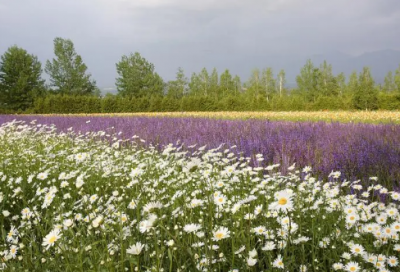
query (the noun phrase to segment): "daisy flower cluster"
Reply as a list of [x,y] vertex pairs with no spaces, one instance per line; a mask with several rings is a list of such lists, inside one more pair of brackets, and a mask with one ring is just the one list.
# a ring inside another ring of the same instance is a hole
[[[366,182],[360,180],[348,181],[339,179],[341,173],[333,171],[329,177],[314,178],[311,167],[300,168],[290,167],[285,175],[278,173],[279,165],[252,167],[249,158],[237,153],[234,147],[209,149],[201,147],[172,144],[165,146],[161,152],[153,146],[143,147],[140,143],[146,140],[139,138],[124,140],[102,131],[81,134],[71,131],[58,134],[57,127],[19,121],[2,124],[0,131],[0,269],[8,271],[380,271],[399,271],[398,259],[400,254],[400,220],[399,209],[400,193],[383,187],[374,176]],[[259,154],[254,157],[262,161],[263,155]]]

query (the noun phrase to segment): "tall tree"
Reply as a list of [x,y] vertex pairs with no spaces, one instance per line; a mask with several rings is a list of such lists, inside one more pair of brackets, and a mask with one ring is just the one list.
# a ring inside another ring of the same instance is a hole
[[307,99],[307,100],[314,103],[318,95],[318,85],[319,69],[314,67],[314,65],[311,60],[308,60],[307,62],[302,68],[299,75],[296,78],[296,80],[299,92],[303,94]]
[[222,97],[224,97],[229,94],[233,93],[235,90],[235,83],[229,70],[227,69],[221,74],[220,79],[220,88]]
[[242,91],[242,85],[240,77],[237,75],[236,75],[233,80],[234,84],[234,94],[237,95],[241,93]]
[[336,76],[336,80],[339,92],[340,97],[341,96],[345,94],[344,93],[346,92],[346,77],[344,73],[343,72],[341,73]]
[[277,76],[277,87],[279,94],[279,95],[281,98],[284,93],[284,92],[286,81],[286,75],[284,70],[282,69],[281,69]]
[[216,68],[213,68],[213,70],[210,77],[210,94],[215,97],[219,97],[219,79],[218,72]]
[[200,83],[202,95],[206,96],[209,95],[210,83],[210,77],[208,73],[206,68],[203,68],[198,76]]
[[392,71],[389,71],[387,75],[385,76],[384,81],[383,90],[387,92],[395,91],[396,90],[395,77],[394,79]]
[[356,71],[354,71],[350,74],[349,79],[349,81],[347,85],[347,92],[352,95],[354,95],[356,91],[357,93],[358,87],[358,76]]
[[397,92],[400,92],[400,64],[397,70],[396,68],[394,80],[397,90]]
[[45,90],[44,85],[44,81],[41,77],[42,71],[41,65],[36,56],[28,54],[27,51],[16,46],[12,46],[1,56],[0,65],[0,108],[12,110],[12,111],[19,110],[25,110],[33,105],[34,99],[43,94]]
[[337,96],[339,93],[339,88],[337,83],[337,79],[334,76],[332,70],[332,65],[328,64],[325,60],[320,66],[319,70],[318,83],[318,89],[319,94],[326,96]]
[[193,72],[191,76],[191,79],[189,85],[189,94],[192,95],[197,96],[201,95],[202,90],[201,89],[201,82],[199,76],[195,73]]
[[54,39],[54,51],[56,58],[46,62],[45,70],[50,76],[51,87],[55,88],[56,92],[64,94],[80,95],[99,94],[99,90],[96,86],[95,80],[91,79],[91,74],[87,73],[87,67],[83,62],[81,56],[76,53],[73,42],[71,40],[58,37]]
[[369,67],[364,67],[361,73],[359,74],[358,87],[353,97],[353,104],[355,108],[359,109],[372,110],[377,109],[378,106],[377,101],[377,92],[374,81],[371,75]]
[[258,98],[260,95],[262,91],[262,83],[261,79],[260,70],[256,68],[257,69],[253,69],[251,76],[249,80],[246,84],[246,89],[247,87],[246,93],[252,98]]
[[176,79],[174,81],[170,81],[168,85],[168,91],[167,96],[175,98],[180,98],[184,96],[187,92],[188,82],[188,80],[184,73],[183,68],[179,67],[176,75]]
[[138,52],[133,53],[128,56],[123,55],[120,62],[116,64],[117,72],[119,76],[116,80],[116,84],[117,88],[119,94],[123,96],[129,96],[140,97],[152,95],[163,95],[164,89],[164,83],[162,79],[154,70],[154,65],[141,56]]
[[275,92],[275,87],[276,83],[274,77],[272,68],[269,67],[269,68],[263,70],[262,75],[261,82],[262,80],[262,88],[267,99],[267,102]]

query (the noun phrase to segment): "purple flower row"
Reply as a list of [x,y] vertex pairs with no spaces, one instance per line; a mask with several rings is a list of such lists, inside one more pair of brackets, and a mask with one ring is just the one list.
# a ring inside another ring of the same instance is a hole
[[283,171],[293,163],[300,167],[310,165],[317,174],[328,175],[332,170],[341,171],[347,178],[365,178],[371,176],[378,176],[385,181],[397,187],[400,179],[400,126],[388,124],[383,125],[361,124],[294,122],[274,122],[262,120],[222,120],[191,118],[112,117],[42,116],[22,116],[0,115],[0,124],[14,119],[29,121],[35,120],[43,124],[55,124],[60,131],[65,131],[71,127],[77,132],[96,131],[110,129],[117,133],[121,132],[120,137],[127,139],[135,135],[146,140],[146,144],[152,144],[160,148],[165,145],[179,141],[187,146],[195,144],[199,147],[205,145],[209,148],[214,148],[223,143],[228,147],[236,145],[239,152],[243,152],[245,156],[253,157],[257,154],[262,153],[265,159],[263,165],[274,163],[280,163]]

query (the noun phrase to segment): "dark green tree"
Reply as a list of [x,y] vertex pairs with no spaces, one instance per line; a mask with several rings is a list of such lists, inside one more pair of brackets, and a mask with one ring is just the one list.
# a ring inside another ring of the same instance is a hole
[[378,96],[374,81],[371,75],[369,67],[364,67],[362,72],[360,73],[356,90],[353,97],[353,106],[357,109],[374,110],[378,108]]
[[128,96],[141,97],[155,95],[163,95],[164,89],[164,83],[162,79],[154,70],[154,65],[141,56],[138,52],[133,53],[128,56],[124,55],[119,63],[116,64],[117,72],[119,76],[116,80],[116,84],[117,88],[119,94],[123,96]]
[[0,108],[13,111],[20,110],[25,110],[32,107],[34,100],[43,94],[45,90],[44,85],[44,81],[41,77],[42,71],[41,65],[36,56],[28,54],[27,51],[16,46],[12,46],[1,56],[0,65]]
[[45,71],[50,77],[51,86],[55,92],[62,94],[77,95],[98,95],[99,93],[95,80],[91,79],[91,74],[87,72],[87,67],[83,62],[81,56],[76,53],[73,42],[71,40],[58,37],[54,39],[54,52],[57,58],[53,58],[51,62],[49,61],[46,62]]

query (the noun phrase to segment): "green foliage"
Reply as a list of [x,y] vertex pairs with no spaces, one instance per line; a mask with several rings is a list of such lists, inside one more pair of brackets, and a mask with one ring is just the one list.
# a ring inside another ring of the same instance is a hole
[[395,73],[394,82],[396,87],[396,91],[400,93],[400,63],[398,69],[396,69]]
[[353,98],[353,104],[356,109],[374,110],[378,108],[377,92],[374,81],[371,75],[369,67],[364,67],[362,72],[360,73],[358,82]]
[[394,79],[393,75],[392,71],[389,71],[387,75],[385,77],[384,81],[383,90],[387,92],[391,92],[396,91],[397,87],[396,89],[395,78]]
[[400,109],[400,93],[396,93],[392,92],[391,93],[383,92],[379,92],[378,95],[378,105],[379,109],[386,110],[396,110]]
[[46,73],[48,73],[50,77],[51,86],[56,93],[72,95],[87,95],[98,94],[99,92],[95,81],[91,79],[91,75],[87,73],[87,67],[83,62],[81,56],[77,54],[72,41],[68,39],[63,39],[58,37],[54,39],[54,51],[56,58],[51,61],[47,61],[45,69]]
[[180,66],[176,75],[176,80],[168,82],[167,87],[167,96],[173,98],[179,99],[181,98],[187,93],[188,89],[188,80],[185,75],[183,70]]
[[311,60],[308,60],[304,67],[301,69],[300,73],[301,74],[296,77],[297,87],[298,85],[298,91],[310,102],[315,102],[317,98],[318,94],[318,80],[320,73],[318,68],[314,67],[314,65]]
[[0,108],[3,113],[24,111],[33,106],[34,100],[44,94],[45,90],[44,85],[44,81],[41,77],[42,70],[41,65],[36,56],[28,54],[27,51],[16,46],[12,46],[1,56],[0,65]]
[[162,79],[154,70],[154,65],[150,63],[137,52],[135,54],[131,54],[128,56],[124,55],[119,63],[116,64],[117,72],[119,76],[116,80],[116,84],[118,92],[121,96],[128,96],[139,97],[155,95],[163,95],[164,87],[164,83]]
[[272,68],[268,68],[264,70],[263,69],[261,81],[262,86],[262,90],[267,100],[267,101],[275,94],[276,90],[276,83],[274,77]]

